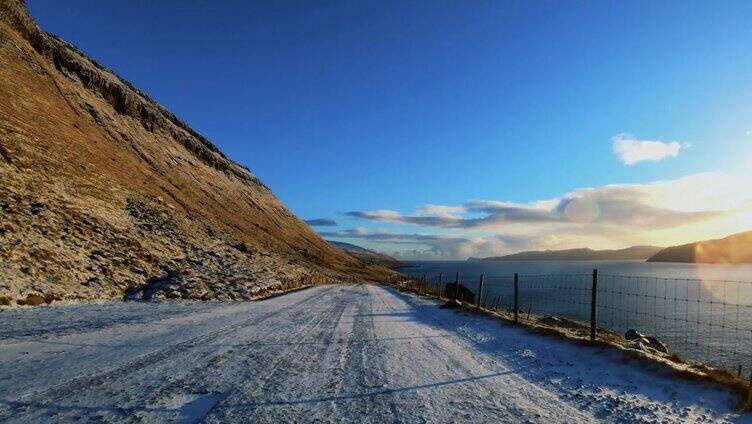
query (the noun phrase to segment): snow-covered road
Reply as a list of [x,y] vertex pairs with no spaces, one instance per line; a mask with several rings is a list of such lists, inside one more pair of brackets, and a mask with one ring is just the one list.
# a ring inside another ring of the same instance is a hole
[[375,285],[319,286],[259,302],[243,303],[117,303],[0,311],[0,421],[19,422],[99,421],[103,422],[537,422],[642,421],[721,421],[752,422],[749,415],[739,415],[740,399],[719,387],[681,380],[607,349],[590,347],[538,335],[488,317],[438,308],[436,302]]

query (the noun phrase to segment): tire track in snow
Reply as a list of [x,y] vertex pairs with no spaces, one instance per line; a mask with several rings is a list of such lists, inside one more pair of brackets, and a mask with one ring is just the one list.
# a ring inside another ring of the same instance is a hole
[[[367,422],[375,419],[379,422],[387,421],[386,417],[391,417],[391,422],[399,422],[400,416],[393,395],[389,390],[385,390],[389,384],[388,376],[385,369],[385,356],[387,352],[376,335],[373,311],[373,298],[370,285],[360,286],[368,294],[358,302],[358,314],[354,317],[352,341],[348,347],[345,368],[350,375],[338,389],[335,395],[328,400],[341,405],[343,415],[360,417]],[[362,343],[368,339],[373,343]]]
[[[0,411],[0,420],[5,420],[13,417],[17,417],[27,411],[31,405],[42,405],[47,404],[61,397],[66,397],[78,392],[90,390],[94,387],[103,385],[112,380],[120,379],[129,374],[144,367],[151,366],[158,362],[164,361],[180,353],[206,343],[245,326],[258,324],[286,311],[286,309],[279,309],[236,323],[226,325],[218,329],[207,332],[161,349],[140,355],[132,359],[98,373],[78,376],[40,391],[32,391],[21,395],[11,400],[7,399],[1,401],[9,407]],[[296,307],[315,301],[315,297],[308,296],[297,301],[291,306]],[[323,294],[333,291],[333,287],[327,287]]]
[[[179,378],[170,380],[168,384],[157,387],[141,397],[141,404],[152,405],[159,405],[177,394],[196,393],[213,393],[220,399],[207,414],[240,389],[231,379],[245,374],[249,380],[257,378],[257,374],[248,375],[254,364],[273,363],[281,347],[289,344],[288,340],[306,329],[317,316],[316,311],[319,303],[332,303],[326,297],[331,290],[317,296],[314,303],[296,304],[292,306],[293,310],[284,310],[289,317],[278,320],[279,315],[263,321],[256,326],[243,328],[231,337],[242,340],[226,350],[212,355],[198,363]],[[268,335],[272,335],[272,340],[268,340]],[[242,333],[251,332],[247,336]]]
[[[294,375],[296,381],[291,382],[289,379],[280,378],[285,376],[289,377],[293,370],[299,367],[301,363],[305,362],[302,358],[310,359],[308,352],[298,348],[316,330],[320,330],[317,339],[322,340],[331,339],[333,332],[335,326],[327,327],[328,326],[320,327],[322,323],[329,321],[336,323],[339,322],[347,306],[345,302],[338,301],[334,302],[334,307],[330,310],[305,332],[299,336],[292,346],[290,354],[283,358],[280,358],[264,376],[258,389],[264,391],[263,397],[267,398],[269,403],[274,404],[275,400],[269,399],[270,395],[273,396],[280,392],[279,388],[287,388],[290,383],[295,384],[300,376]],[[256,422],[264,421],[275,422],[279,421],[273,416],[265,416],[259,417],[258,415],[265,412],[272,412],[256,406],[248,418],[248,420]],[[321,372],[327,364],[321,363],[317,371]],[[285,401],[277,398],[277,402],[281,402],[284,406]],[[280,376],[280,371],[287,375]]]
[[[330,305],[323,313],[314,314],[302,328],[290,336],[291,342],[287,343],[290,349],[269,359],[270,365],[263,368],[261,373],[253,376],[252,384],[247,383],[236,385],[234,392],[213,408],[212,413],[206,417],[205,422],[221,422],[237,420],[258,422],[279,421],[274,417],[263,414],[273,415],[277,405],[285,406],[285,399],[272,399],[268,398],[293,385],[299,385],[299,375],[290,372],[300,364],[306,362],[303,358],[308,356],[310,352],[300,349],[308,338],[317,330],[322,333],[317,336],[319,340],[332,337],[334,326],[330,328],[320,324],[330,321],[335,323],[339,321],[348,305],[337,298],[328,298]],[[243,359],[242,363],[255,362],[265,362],[256,353]],[[292,380],[284,377],[293,377]],[[288,409],[287,413],[294,412]],[[323,371],[318,367],[318,372]]]
[[[387,295],[374,294],[383,304],[385,308],[396,314],[396,309],[383,298],[399,300],[416,313],[421,313],[423,319],[428,318],[428,325],[438,328],[443,332],[440,344],[435,337],[424,337],[420,338],[421,349],[435,357],[435,363],[446,364],[446,369],[460,384],[452,384],[447,402],[461,402],[469,407],[458,409],[470,415],[479,413],[484,408],[490,409],[494,416],[488,419],[523,421],[531,419],[530,413],[538,414],[542,411],[554,412],[546,419],[555,421],[565,410],[567,418],[577,417],[577,422],[592,421],[592,417],[579,411],[561,400],[554,394],[541,387],[533,385],[523,378],[517,375],[514,369],[502,364],[485,364],[476,359],[484,356],[468,345],[462,337],[447,331],[445,322],[452,319],[457,312],[442,311],[431,307],[419,312],[419,306],[403,301],[392,293],[390,289],[376,288],[375,292],[382,292]],[[486,383],[488,378],[492,381],[502,378],[514,381],[515,391],[502,389],[513,385],[502,386]],[[412,333],[417,332],[425,336],[426,325],[397,323],[406,327]],[[534,392],[535,398],[546,397],[550,399],[547,405],[531,405],[527,398],[532,398],[530,390]],[[491,399],[497,405],[491,409],[487,400],[479,410],[479,399]],[[469,416],[460,419],[466,420],[478,419]],[[499,371],[499,365],[504,367]],[[416,352],[416,356],[422,356]]]
[[[440,334],[428,334],[425,327],[394,320],[393,325],[404,329],[398,333],[418,334],[419,346],[412,347],[401,354],[394,352],[390,356],[393,360],[406,356],[419,357],[428,364],[432,363],[444,366],[441,370],[429,367],[412,367],[408,364],[399,364],[401,369],[423,383],[413,390],[404,391],[410,396],[412,405],[417,399],[426,409],[430,409],[439,414],[447,410],[446,405],[451,405],[458,399],[464,401],[481,397],[486,393],[486,398],[495,399],[483,386],[480,394],[476,385],[464,383],[472,383],[473,371],[464,364],[456,359],[446,349],[437,343],[436,339],[450,340],[453,336],[444,330],[444,326],[437,321],[432,324],[440,329]],[[398,311],[383,298],[380,288],[374,290],[374,297],[378,299],[385,309],[390,311],[392,315],[398,316]],[[504,408],[507,415],[506,419],[511,419],[518,414],[511,414]],[[435,359],[424,358],[426,352]],[[432,396],[428,393],[440,392],[438,396]],[[423,375],[415,375],[418,369]],[[448,421],[458,417],[446,417]],[[399,365],[393,362],[392,366]],[[425,378],[428,373],[429,379]]]
[[[304,293],[246,305],[252,319],[226,311],[187,321],[165,333],[163,326],[139,327],[124,333],[122,340],[142,340],[142,331],[150,332],[146,340],[182,340],[176,344],[141,355],[143,347],[123,347],[124,359],[107,344],[91,344],[86,355],[76,359],[76,350],[69,351],[63,360],[54,360],[56,352],[48,349],[25,356],[7,350],[2,366],[17,367],[3,388],[0,420],[19,422],[168,422],[190,417],[207,422],[324,422],[583,422],[599,420],[614,421],[746,421],[733,410],[733,396],[720,390],[686,382],[688,394],[671,394],[673,380],[569,344],[526,333],[471,313],[437,309],[437,304],[375,285],[319,287]],[[102,359],[97,363],[120,364],[96,373],[90,373],[43,387],[73,374],[44,366],[44,361],[76,367],[92,358]],[[39,376],[42,371],[51,375],[33,384],[42,389],[25,392],[34,403],[8,403],[16,379]],[[584,365],[573,368],[556,368],[561,361],[573,361],[580,355],[592,355]],[[521,349],[531,348],[546,360],[542,363],[519,355]],[[549,380],[561,370],[561,376],[579,381],[575,386]],[[82,339],[84,343],[104,334],[94,332]],[[197,399],[205,405],[197,408],[189,403]],[[43,325],[57,325],[54,320],[45,319]],[[67,314],[60,314],[63,323]]]
[[[283,341],[305,328],[320,303],[330,303],[323,296],[317,296],[315,303],[297,306],[301,309],[285,310],[287,317],[280,319],[278,315],[273,319],[267,320],[257,326],[244,328],[234,334],[228,336],[237,340],[230,348],[206,358],[192,366],[179,378],[172,378],[167,384],[159,386],[141,396],[141,404],[157,406],[169,402],[177,396],[188,394],[209,394],[215,398],[217,403],[213,404],[206,414],[217,407],[220,403],[238,390],[238,385],[233,381],[239,378],[255,379],[256,375],[252,374],[254,362],[259,363],[272,362],[275,355],[283,345],[287,345]],[[141,415],[149,420],[158,421],[175,420],[174,416],[153,408]],[[268,335],[272,336],[270,341]]]
[[[52,327],[44,326],[31,327],[23,322],[21,331],[15,327],[20,324],[11,320],[13,319],[20,320],[23,316],[15,317],[20,311],[5,311],[4,313],[10,315],[4,322],[0,323],[0,345],[9,345],[15,343],[30,341],[42,341],[47,338],[68,335],[76,335],[116,327],[139,325],[149,325],[164,319],[171,319],[194,315],[207,312],[215,312],[218,308],[214,305],[209,304],[196,308],[189,308],[183,309],[181,304],[176,309],[161,308],[162,305],[148,305],[152,310],[149,315],[138,314],[130,310],[122,310],[123,305],[114,301],[98,305],[86,305],[94,309],[102,309],[111,308],[112,312],[102,316],[97,316],[92,319],[85,319],[75,316],[72,321]],[[45,321],[56,321],[55,308],[27,311],[36,315],[35,319],[45,324]],[[60,308],[71,308],[72,306],[65,305]]]

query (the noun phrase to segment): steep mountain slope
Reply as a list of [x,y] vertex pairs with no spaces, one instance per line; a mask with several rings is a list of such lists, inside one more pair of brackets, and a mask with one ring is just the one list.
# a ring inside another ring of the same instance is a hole
[[752,231],[738,233],[721,239],[702,241],[677,246],[667,247],[648,259],[648,262],[677,262],[700,263],[752,263]]
[[339,249],[349,254],[364,263],[380,265],[392,269],[397,268],[403,265],[400,261],[388,255],[370,250],[353,244],[342,242],[327,240],[327,242]]
[[521,252],[504,256],[483,258],[471,258],[471,260],[506,261],[535,260],[632,260],[647,259],[663,248],[652,246],[634,246],[629,248],[614,250],[594,250],[586,248],[559,250],[537,251],[531,251]]
[[39,29],[28,13],[23,0],[0,0],[0,215],[0,305],[70,299],[112,298],[139,292],[157,297],[224,298],[248,298],[262,295],[266,291],[301,283],[305,278],[376,278],[388,271],[378,267],[369,268],[322,240],[313,230],[293,215],[249,170],[225,157],[214,145],[147,96],[70,45]]

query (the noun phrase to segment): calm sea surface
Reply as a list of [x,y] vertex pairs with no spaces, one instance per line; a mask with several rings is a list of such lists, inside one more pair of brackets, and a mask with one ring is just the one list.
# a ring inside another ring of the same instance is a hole
[[429,285],[438,286],[440,273],[444,284],[454,282],[458,271],[462,284],[472,291],[477,302],[480,275],[484,274],[484,285],[481,300],[485,305],[513,311],[514,287],[514,274],[519,273],[519,309],[524,316],[553,315],[566,317],[589,323],[594,269],[598,269],[598,326],[623,333],[629,328],[656,336],[667,344],[670,351],[685,357],[728,369],[748,375],[752,369],[752,264],[738,265],[723,265],[668,263],[650,263],[639,261],[420,261],[398,271],[416,277],[426,276]]

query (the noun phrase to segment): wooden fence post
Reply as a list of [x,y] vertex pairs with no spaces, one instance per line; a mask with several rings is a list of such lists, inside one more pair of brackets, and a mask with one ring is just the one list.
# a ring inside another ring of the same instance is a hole
[[422,280],[423,280],[424,295],[427,295],[427,278],[425,273]]
[[597,315],[597,298],[598,276],[598,270],[594,268],[592,276],[592,282],[591,305],[591,320],[590,339],[593,343],[596,339]]
[[483,290],[484,278],[484,274],[481,274],[479,284],[477,298],[477,308],[481,308],[481,301]]
[[519,320],[518,312],[519,310],[519,274],[515,272],[514,277],[514,321],[516,324]]
[[459,272],[456,272],[456,277],[455,284],[456,282],[455,291],[455,299],[456,301],[460,301],[459,298]]
[[439,276],[438,285],[439,295],[438,293],[439,299],[442,299],[443,293],[443,273],[440,273]]
[[747,402],[745,407],[746,411],[752,411],[752,369],[750,372],[750,376],[748,394]]

